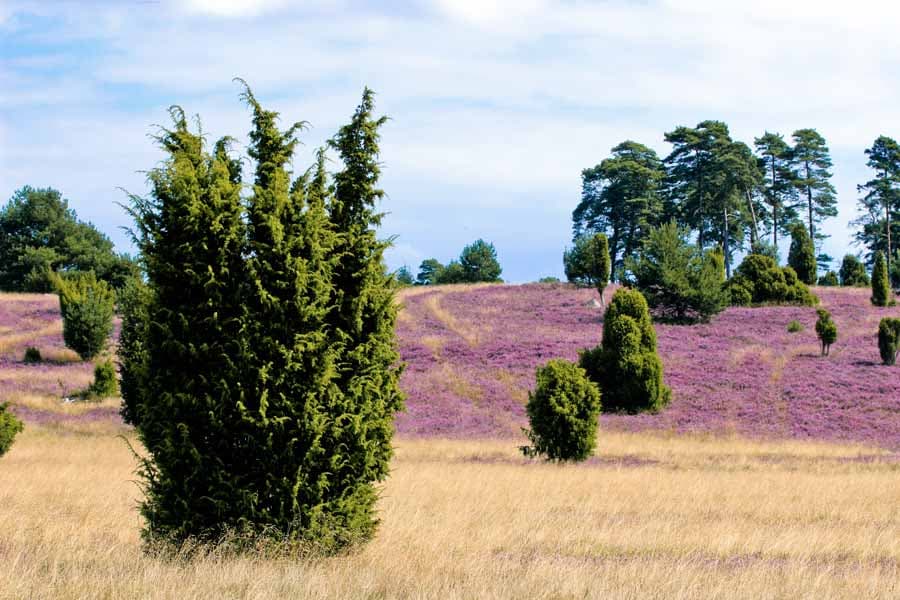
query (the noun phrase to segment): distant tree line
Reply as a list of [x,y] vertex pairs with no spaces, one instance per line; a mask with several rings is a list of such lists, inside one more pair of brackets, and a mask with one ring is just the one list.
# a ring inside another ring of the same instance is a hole
[[137,275],[138,267],[128,255],[115,253],[113,243],[90,223],[79,220],[59,191],[51,188],[36,188],[25,186],[15,192],[7,204],[0,209],[0,289],[7,291],[48,292],[53,289],[51,273],[93,272],[100,279],[119,289],[130,278]]
[[635,259],[651,228],[672,221],[692,235],[701,251],[717,245],[721,248],[727,275],[731,274],[734,253],[746,246],[761,246],[768,236],[777,248],[779,235],[787,235],[796,223],[803,223],[814,242],[826,237],[818,230],[822,219],[837,215],[835,191],[831,183],[831,160],[825,139],[812,128],[794,131],[790,145],[780,134],[767,132],[754,140],[755,153],[747,144],[732,139],[727,125],[719,121],[703,121],[695,127],[679,127],[665,134],[665,140],[673,145],[672,152],[662,160],[651,148],[633,141],[622,142],[612,149],[612,155],[596,166],[582,171],[582,198],[573,213],[573,239],[600,232],[608,235],[614,277],[621,280],[627,259]]
[[421,262],[416,279],[413,281],[408,268],[403,266],[398,272],[398,279],[401,283],[423,285],[487,282],[500,282],[502,270],[497,258],[496,250],[493,243],[486,243],[482,238],[464,247],[458,259],[454,259],[445,265],[433,257]]

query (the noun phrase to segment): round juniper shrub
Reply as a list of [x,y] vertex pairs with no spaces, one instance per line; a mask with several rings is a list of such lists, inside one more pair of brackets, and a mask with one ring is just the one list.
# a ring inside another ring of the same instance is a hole
[[42,356],[39,349],[35,347],[28,347],[25,351],[23,361],[24,363],[29,364],[42,363]]
[[8,404],[4,403],[0,403],[0,456],[6,453],[13,443],[15,436],[23,430],[23,425],[21,421],[16,418],[13,414],[7,411]]
[[818,319],[815,325],[815,329],[818,337],[822,345],[822,355],[827,356],[830,350],[830,346],[837,340],[837,326],[833,321],[829,312],[822,307],[817,310]]
[[796,320],[792,320],[787,327],[787,331],[790,333],[795,333],[799,332],[803,330],[803,326],[800,322]]
[[521,449],[528,456],[546,456],[547,460],[562,461],[581,461],[589,457],[595,447],[600,407],[600,392],[596,385],[588,379],[583,369],[567,360],[554,359],[536,370],[536,389],[530,394],[526,409],[532,429],[524,431],[532,445]]

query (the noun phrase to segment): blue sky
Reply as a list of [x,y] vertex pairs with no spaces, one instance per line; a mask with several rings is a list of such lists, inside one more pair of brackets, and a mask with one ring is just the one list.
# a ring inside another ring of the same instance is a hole
[[155,123],[166,124],[169,104],[199,115],[211,139],[228,134],[244,140],[250,119],[232,77],[246,78],[263,104],[280,111],[285,124],[301,119],[311,122],[293,166],[299,172],[312,163],[313,152],[350,116],[366,84],[378,93],[378,110],[392,118],[383,130],[384,235],[397,236],[388,261],[393,268],[433,256],[445,262],[478,237],[495,243],[507,280],[519,282],[562,273],[561,252],[570,239],[571,212],[580,198],[580,169],[599,163],[620,140],[635,139],[667,155],[663,132],[711,118],[728,122],[734,137],[748,143],[767,130],[786,134],[803,127],[817,127],[832,148],[841,214],[823,227],[831,236],[823,249],[835,256],[854,250],[849,222],[856,214],[856,184],[868,179],[863,151],[879,135],[900,136],[898,6],[889,2],[758,1],[752,3],[706,0],[555,2],[540,0],[414,0],[407,2],[232,0],[0,1],[0,202],[24,185],[60,188],[80,217],[92,221],[127,251],[123,189],[144,193],[144,175],[161,157],[147,136]]

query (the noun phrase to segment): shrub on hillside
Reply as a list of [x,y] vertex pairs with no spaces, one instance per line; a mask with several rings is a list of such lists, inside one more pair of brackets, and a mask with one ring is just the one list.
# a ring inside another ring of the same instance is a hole
[[817,311],[818,318],[815,327],[816,332],[822,346],[822,355],[827,356],[830,351],[830,346],[837,340],[837,329],[836,325],[833,321],[830,313],[825,308],[819,308]]
[[639,291],[621,287],[614,295],[604,317],[603,338],[600,346],[581,352],[579,364],[599,387],[603,398],[603,409],[610,412],[621,411],[632,413],[643,411],[658,411],[670,401],[671,391],[663,383],[663,367],[656,348],[656,334],[650,317],[648,303]]
[[111,287],[104,281],[97,279],[93,272],[85,272],[66,277],[54,275],[53,280],[58,293],[63,324],[63,338],[66,346],[74,351],[85,361],[92,360],[104,350],[112,330],[115,300],[115,295]]
[[855,255],[847,254],[843,258],[839,273],[841,286],[866,287],[870,286],[870,281],[864,265]]
[[679,322],[706,321],[727,306],[729,296],[724,286],[725,280],[724,257],[718,249],[701,251],[687,241],[688,232],[673,221],[650,230],[638,260],[627,260],[627,268],[633,275],[633,286],[642,293],[658,318]]
[[894,365],[897,359],[898,351],[900,351],[900,318],[893,318],[887,317],[880,320],[878,335],[878,342],[881,359],[885,365]]
[[840,284],[837,273],[833,271],[828,271],[827,273],[819,278],[818,283],[819,286],[826,286],[830,287],[837,286]]
[[750,253],[742,262],[735,275],[728,283],[732,304],[737,305],[764,304],[793,304],[811,306],[819,301],[810,291],[808,287],[798,279],[796,272],[790,267],[779,267],[771,257]]
[[530,393],[526,408],[531,429],[523,430],[532,445],[519,448],[527,456],[546,456],[547,460],[564,461],[581,461],[589,457],[595,447],[601,401],[601,395],[596,385],[588,379],[583,369],[569,361],[554,359],[536,370],[536,389]]
[[790,333],[795,333],[799,332],[803,330],[803,326],[800,322],[796,320],[792,320],[787,327],[787,331]]
[[877,252],[875,258],[871,281],[872,289],[871,301],[873,305],[882,307],[887,306],[891,303],[891,290],[889,282],[886,261],[883,252]]
[[87,390],[86,397],[93,399],[102,399],[116,396],[119,390],[116,375],[116,370],[112,360],[105,360],[100,362],[95,366],[94,373],[94,379]]
[[[584,234],[575,238],[572,248],[564,250],[563,256],[564,270],[567,280],[578,285],[594,287],[599,289],[608,283],[610,275],[610,263],[608,242],[604,234]],[[606,247],[604,252],[603,247],[604,243]]]
[[10,412],[8,412],[8,403],[0,403],[0,456],[4,455],[10,448],[17,434],[23,430],[23,423]]
[[23,359],[23,363],[29,364],[42,363],[42,356],[40,350],[34,346],[26,348]]
[[789,251],[788,260],[789,266],[793,268],[796,273],[799,280],[808,285],[812,285],[816,283],[817,266],[814,245],[805,226],[799,223],[795,223],[791,228],[791,235],[792,239]]

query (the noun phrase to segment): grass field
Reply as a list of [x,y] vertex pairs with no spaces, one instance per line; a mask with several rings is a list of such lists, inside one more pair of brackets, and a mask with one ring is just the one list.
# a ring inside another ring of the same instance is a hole
[[601,435],[597,456],[582,466],[563,466],[525,461],[510,441],[480,440],[402,439],[379,505],[382,522],[376,539],[354,554],[328,559],[291,560],[208,556],[192,561],[150,558],[141,551],[135,461],[115,425],[75,422],[61,426],[31,426],[0,463],[0,599],[181,598],[895,598],[900,597],[900,468],[895,454],[861,447],[803,442],[750,442],[738,439],[620,433]]

